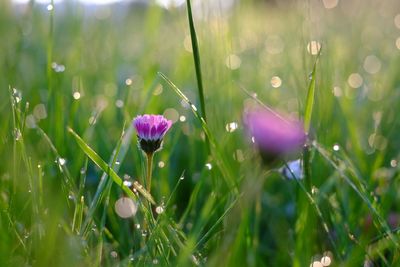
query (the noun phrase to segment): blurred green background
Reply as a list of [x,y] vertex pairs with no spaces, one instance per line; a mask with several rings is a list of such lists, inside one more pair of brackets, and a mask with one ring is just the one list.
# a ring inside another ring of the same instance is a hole
[[[397,229],[400,222],[399,197],[400,99],[400,4],[397,0],[219,1],[192,1],[192,7],[199,45],[207,114],[207,125],[218,146],[208,150],[202,127],[190,108],[158,73],[163,73],[200,109],[190,33],[185,2],[164,6],[152,1],[106,5],[89,5],[74,1],[64,1],[53,5],[36,3],[17,4],[4,0],[0,2],[0,119],[0,258],[1,266],[193,266],[306,266],[327,263],[326,255],[331,261],[330,266],[398,266],[400,259]],[[115,202],[124,195],[117,183],[97,190],[103,172],[87,157],[66,128],[71,126],[104,161],[109,162],[125,128],[119,160],[114,163],[120,177],[141,182],[145,172],[144,157],[136,146],[137,139],[130,126],[132,118],[141,113],[163,114],[175,123],[165,138],[163,150],[156,154],[152,193],[155,200],[165,211],[157,217],[158,225],[147,232],[141,212],[132,218],[122,219],[114,211]],[[305,180],[285,179],[277,170],[284,165],[268,170],[262,166],[255,150],[246,134],[242,120],[243,111],[259,101],[294,118],[303,118],[311,70],[322,47],[316,70],[316,90],[309,147],[304,154]],[[103,194],[93,213],[88,212],[96,197],[96,190]]]

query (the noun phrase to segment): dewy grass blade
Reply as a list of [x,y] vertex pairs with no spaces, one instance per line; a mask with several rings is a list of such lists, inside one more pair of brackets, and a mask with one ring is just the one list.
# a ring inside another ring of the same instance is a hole
[[[121,187],[122,190],[130,197],[137,200],[137,196],[128,187],[124,185],[122,180],[118,175],[106,162],[102,160],[100,156],[85,143],[72,129],[68,127],[68,130],[74,137],[79,146],[88,157],[100,168],[109,175],[116,184]],[[156,204],[154,200],[151,195],[148,193],[142,195],[150,202],[155,205]],[[146,189],[142,189],[143,192]]]
[[311,120],[313,109],[315,98],[316,77],[316,69],[317,63],[321,52],[321,48],[316,58],[311,75],[311,80],[308,89],[306,103],[304,117],[304,129],[307,134],[309,133],[311,122]]
[[188,17],[189,24],[190,30],[191,41],[193,53],[194,62],[195,68],[199,94],[201,109],[201,114],[205,121],[207,121],[205,106],[204,94],[202,78],[201,67],[199,50],[196,32],[195,29],[192,13],[191,5],[190,0],[186,0]]
[[[398,249],[400,246],[397,236],[392,233],[389,226],[373,203],[369,198],[369,195],[363,191],[363,188],[359,189],[355,183],[352,180],[339,165],[335,160],[331,158],[328,151],[319,144],[317,142],[313,142],[313,145],[320,154],[339,174],[344,180],[356,193],[365,203],[376,219],[378,224],[391,240]],[[341,161],[339,158],[337,161]],[[342,164],[346,165],[345,163]]]

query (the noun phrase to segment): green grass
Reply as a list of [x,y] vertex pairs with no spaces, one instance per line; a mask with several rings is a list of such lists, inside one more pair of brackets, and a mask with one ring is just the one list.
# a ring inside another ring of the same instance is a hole
[[[400,266],[399,239],[400,214],[399,197],[400,100],[399,53],[396,43],[400,33],[393,20],[400,5],[395,1],[342,1],[333,9],[325,9],[322,1],[303,1],[272,4],[242,0],[226,12],[209,2],[190,1],[192,10],[182,7],[165,10],[155,5],[105,6],[89,9],[71,1],[50,11],[33,1],[27,6],[16,8],[7,1],[0,1],[0,34],[2,38],[0,64],[0,161],[0,266],[306,266],[326,255],[332,259],[332,266],[362,266],[367,258],[377,266]],[[303,120],[310,139],[302,154],[304,180],[285,179],[278,170],[288,162],[272,167],[263,166],[256,150],[249,139],[242,119],[244,110],[252,106],[262,106]],[[142,187],[146,174],[145,157],[138,148],[132,118],[143,113],[163,114],[176,121],[165,138],[162,150],[155,154],[151,194]],[[116,214],[114,204],[123,196],[133,198],[140,208],[134,217],[123,219]],[[318,40],[322,48],[318,56],[307,52],[308,42]],[[278,76],[281,83],[276,89],[271,82],[272,76]],[[362,86],[353,89],[358,77],[354,73],[362,76]],[[157,208],[165,210],[160,215],[153,212]],[[123,180],[131,181],[132,187],[127,187]],[[228,128],[233,121],[238,127]]]

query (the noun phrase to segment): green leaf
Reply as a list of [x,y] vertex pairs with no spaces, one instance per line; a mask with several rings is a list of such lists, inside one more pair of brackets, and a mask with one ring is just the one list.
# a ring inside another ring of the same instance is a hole
[[308,90],[306,102],[304,117],[304,129],[307,134],[309,133],[311,122],[312,115],[315,98],[316,77],[316,68],[319,57],[321,50],[321,48],[314,63],[313,69],[311,75],[311,80],[309,86],[308,85]]

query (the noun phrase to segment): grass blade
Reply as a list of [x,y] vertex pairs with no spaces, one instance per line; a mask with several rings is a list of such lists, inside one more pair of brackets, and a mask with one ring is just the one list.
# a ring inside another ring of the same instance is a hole
[[201,109],[201,114],[205,121],[207,121],[205,106],[204,93],[202,79],[201,67],[199,50],[198,46],[197,37],[194,24],[190,0],[186,1],[187,6],[188,20],[189,22],[191,41],[195,68],[196,74],[197,83]]
[[[68,131],[72,134],[79,146],[86,155],[100,168],[105,172],[106,172],[111,179],[130,197],[136,200],[137,196],[133,193],[133,191],[123,184],[123,181],[113,169],[91,148],[85,143],[83,139],[79,138],[81,137],[75,133],[72,129],[68,127]],[[147,193],[142,195],[149,201],[149,202],[155,205],[156,204],[152,196],[147,192]],[[143,189],[141,191],[137,190],[141,193],[142,193],[146,190],[142,188]]]
[[313,69],[311,75],[311,80],[309,85],[307,94],[305,110],[304,117],[304,128],[306,133],[308,134],[310,129],[312,113],[315,99],[316,76],[316,68],[319,57],[321,50],[321,48],[314,63]]

